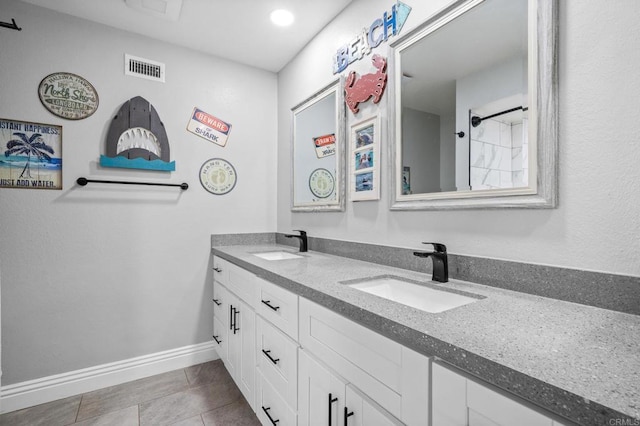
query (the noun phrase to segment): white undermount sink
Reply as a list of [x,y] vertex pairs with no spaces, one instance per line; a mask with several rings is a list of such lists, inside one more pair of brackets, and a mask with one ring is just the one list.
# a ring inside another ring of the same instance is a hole
[[346,285],[348,285],[353,288],[362,291],[418,309],[431,313],[438,313],[442,312],[477,301],[479,299],[452,292],[439,290],[430,287],[391,277],[379,277]]
[[254,253],[252,254],[256,256],[266,260],[282,260],[295,259],[302,258],[302,256],[289,252],[285,251],[268,251],[270,252]]

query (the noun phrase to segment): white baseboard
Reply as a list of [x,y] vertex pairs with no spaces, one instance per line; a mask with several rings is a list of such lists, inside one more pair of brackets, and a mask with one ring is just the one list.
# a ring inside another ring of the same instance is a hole
[[41,404],[111,386],[155,375],[213,360],[218,359],[214,342],[206,342],[111,363],[32,380],[1,387],[0,396],[2,413],[9,412]]

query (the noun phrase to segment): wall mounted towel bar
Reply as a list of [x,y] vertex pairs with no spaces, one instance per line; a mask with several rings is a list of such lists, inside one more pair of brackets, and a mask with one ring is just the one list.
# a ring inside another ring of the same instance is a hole
[[79,186],[85,186],[89,183],[97,183],[116,184],[137,185],[160,186],[179,187],[183,190],[187,190],[189,186],[187,183],[175,184],[164,183],[148,182],[123,181],[101,180],[88,179],[84,177],[79,177],[76,181]]

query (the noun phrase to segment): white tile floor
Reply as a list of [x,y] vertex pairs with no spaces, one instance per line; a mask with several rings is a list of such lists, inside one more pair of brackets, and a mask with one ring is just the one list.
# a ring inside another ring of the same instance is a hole
[[210,362],[91,392],[1,415],[0,425],[13,426],[62,426],[71,425],[94,426],[143,426],[147,425],[212,426],[256,426],[260,423],[229,375],[220,360]]

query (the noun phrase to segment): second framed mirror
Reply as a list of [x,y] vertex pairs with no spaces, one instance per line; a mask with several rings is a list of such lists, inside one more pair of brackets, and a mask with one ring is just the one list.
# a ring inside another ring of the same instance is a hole
[[292,173],[291,180],[292,212],[344,211],[345,206],[345,182],[344,178],[345,162],[345,109],[341,81],[337,79],[292,109]]

